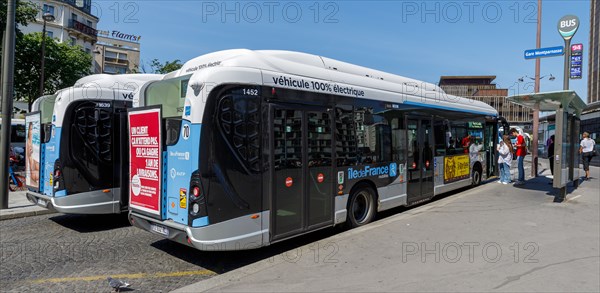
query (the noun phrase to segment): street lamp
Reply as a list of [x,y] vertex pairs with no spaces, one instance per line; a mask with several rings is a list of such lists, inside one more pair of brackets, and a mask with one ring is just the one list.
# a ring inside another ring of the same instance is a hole
[[[551,74],[548,75],[545,75],[539,78],[540,80],[546,77],[549,77],[550,82],[555,80],[555,77]],[[518,79],[519,82],[524,82],[524,78],[528,78],[532,80],[536,80],[535,79],[534,77],[530,77],[526,75]]]
[[41,65],[40,69],[41,73],[40,74],[40,85],[39,96],[42,96],[44,91],[44,83],[45,51],[46,27],[46,22],[55,20],[55,18],[53,14],[47,12],[45,13],[44,13],[42,17],[43,21],[42,39],[41,48]]

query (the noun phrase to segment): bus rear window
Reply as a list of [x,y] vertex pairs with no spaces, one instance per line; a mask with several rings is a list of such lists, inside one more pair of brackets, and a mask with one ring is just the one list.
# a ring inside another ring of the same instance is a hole
[[187,91],[187,87],[190,75],[182,77],[155,82],[149,85],[145,92],[145,106],[162,105],[162,118],[182,117],[183,113],[183,109],[185,101],[185,95]]

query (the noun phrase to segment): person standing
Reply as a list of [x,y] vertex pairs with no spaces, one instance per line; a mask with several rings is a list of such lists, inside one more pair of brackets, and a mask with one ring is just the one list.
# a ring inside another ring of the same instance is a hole
[[463,147],[463,151],[465,154],[469,154],[469,147],[471,143],[471,136],[472,135],[468,134],[461,140],[461,146]]
[[518,132],[515,128],[511,128],[510,133],[514,136],[516,136],[516,141],[514,147],[516,150],[515,154],[517,158],[518,178],[515,184],[518,185],[524,184],[525,182],[524,160],[526,153],[526,146],[525,141],[523,135]]
[[504,135],[502,141],[498,145],[497,149],[499,153],[498,161],[500,170],[500,179],[498,182],[503,184],[507,184],[511,182],[510,167],[511,167],[513,148],[508,135]]
[[593,152],[595,145],[595,141],[589,138],[589,134],[588,132],[584,132],[583,134],[583,138],[580,143],[579,154],[583,155],[582,156],[584,170],[586,175],[584,179],[584,180],[588,180],[590,179],[589,172],[589,166],[593,156]]
[[554,152],[555,142],[554,144],[555,135],[553,135],[549,138],[550,142],[548,146],[548,153],[549,167],[552,175],[553,175],[554,159]]

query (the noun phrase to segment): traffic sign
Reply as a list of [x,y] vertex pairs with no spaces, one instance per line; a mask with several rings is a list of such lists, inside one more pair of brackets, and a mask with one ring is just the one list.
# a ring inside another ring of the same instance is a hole
[[571,39],[575,34],[578,29],[580,22],[578,17],[574,15],[566,15],[560,19],[557,26],[559,32],[564,39],[567,40]]
[[553,47],[534,49],[526,50],[524,51],[524,55],[525,59],[532,59],[548,57],[560,56],[564,55],[564,47],[562,46],[555,46],[557,47]]
[[570,71],[570,79],[581,79],[582,77],[582,72],[583,44],[579,43],[581,44],[575,44],[571,45]]

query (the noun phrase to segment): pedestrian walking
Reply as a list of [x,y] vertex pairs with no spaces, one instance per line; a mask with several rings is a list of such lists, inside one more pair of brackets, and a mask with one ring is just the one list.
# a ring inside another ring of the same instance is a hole
[[516,136],[516,141],[513,147],[516,151],[515,150],[515,155],[517,159],[518,177],[516,185],[524,184],[525,182],[524,160],[526,153],[526,146],[525,141],[523,135],[518,132],[515,128],[511,128],[510,133],[514,136]]
[[550,143],[548,147],[548,153],[549,167],[552,175],[553,175],[554,157],[554,152],[555,142],[554,144],[555,135],[552,135],[550,138]]
[[497,182],[504,184],[508,184],[511,182],[510,167],[511,167],[513,148],[510,139],[508,135],[504,135],[502,141],[498,144],[497,148],[499,155],[498,162],[500,170],[500,180]]
[[582,156],[584,170],[586,175],[585,176],[584,180],[588,180],[590,179],[589,170],[590,161],[591,161],[594,155],[595,141],[589,138],[589,134],[588,132],[584,132],[583,134],[583,138],[580,143],[579,154],[583,155]]

